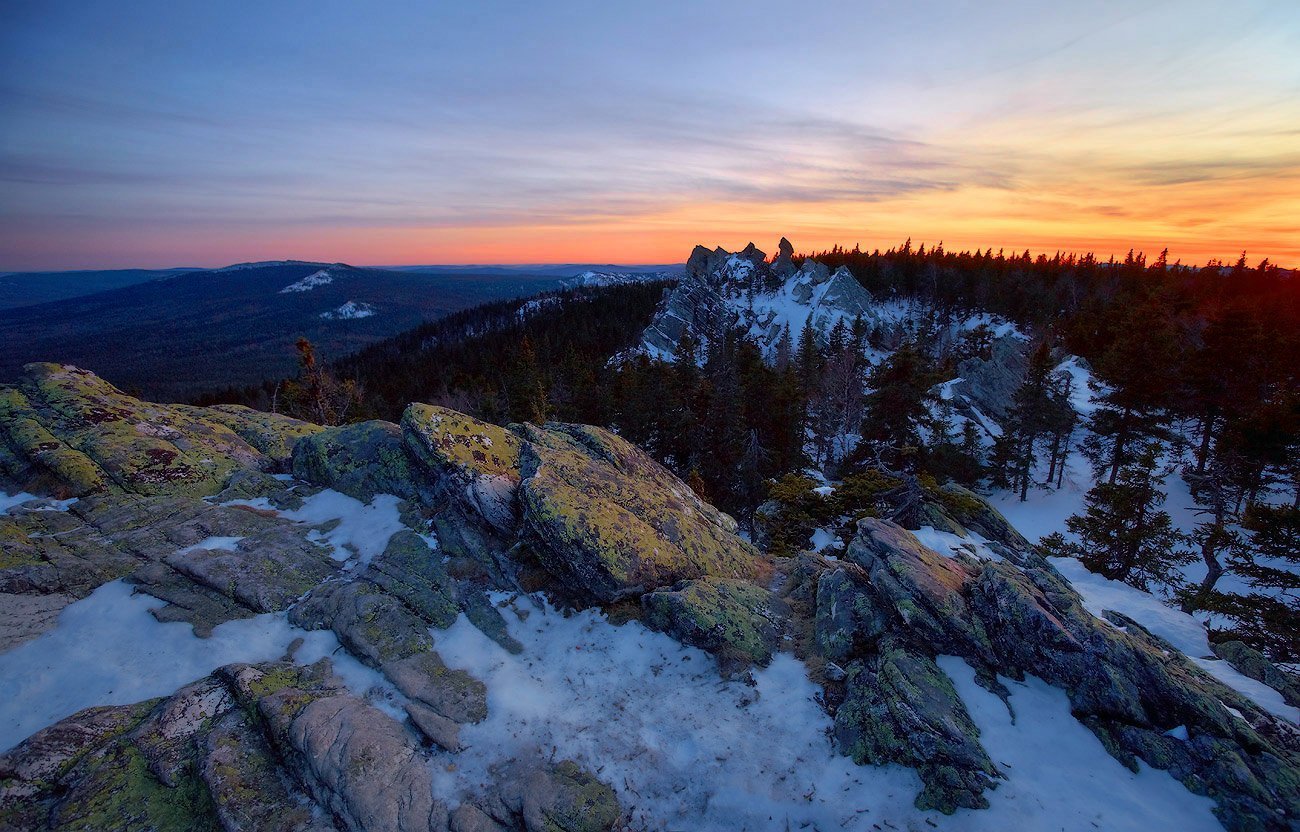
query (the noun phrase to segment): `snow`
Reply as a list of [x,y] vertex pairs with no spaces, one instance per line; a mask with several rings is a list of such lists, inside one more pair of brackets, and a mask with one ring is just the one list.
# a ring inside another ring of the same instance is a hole
[[562,282],[564,288],[594,288],[670,279],[673,275],[668,272],[615,272],[588,270]]
[[827,548],[838,549],[844,549],[844,544],[832,531],[822,528],[818,528],[813,533],[811,537],[811,544],[813,551],[820,552]]
[[63,609],[55,629],[0,655],[0,750],[5,750],[36,731],[85,708],[97,705],[128,704],[168,694],[228,663],[279,660],[296,637],[304,638],[304,656],[329,655],[339,644],[329,631],[305,632],[289,625],[283,614],[266,614],[218,625],[209,639],[196,638],[190,625],[183,622],[160,622],[148,611],[165,603],[145,595],[134,595],[131,586],[120,580],[101,585],[95,592]]
[[0,490],[0,514],[7,514],[11,508],[18,506],[31,500],[41,499],[36,495],[25,492],[18,492],[11,495]]
[[1057,532],[1065,533],[1067,519],[1083,510],[1086,494],[1092,482],[1086,461],[1080,452],[1075,451],[1069,456],[1062,489],[1048,489],[1031,486],[1025,502],[1021,502],[1017,492],[999,491],[989,497],[989,502],[1032,544],[1046,536]]
[[272,267],[297,266],[325,266],[329,264],[308,261],[286,260],[260,261],[235,264],[220,268],[209,270],[214,273],[225,273]]
[[325,489],[304,499],[302,507],[292,510],[278,510],[267,498],[239,499],[223,502],[222,506],[241,506],[274,512],[284,518],[317,526],[333,524],[327,531],[315,532],[310,538],[331,547],[336,560],[345,561],[357,555],[361,564],[367,564],[385,549],[392,535],[406,528],[400,518],[400,498],[387,494],[379,494],[368,504],[332,489]]
[[1056,367],[1054,372],[1068,375],[1072,379],[1069,400],[1074,410],[1083,417],[1091,417],[1097,408],[1097,398],[1105,390],[1104,386],[1094,380],[1092,372],[1084,360],[1076,356],[1069,356]]
[[333,283],[333,277],[329,269],[322,269],[287,286],[280,290],[279,294],[298,293],[310,291],[316,287]]
[[1208,673],[1271,713],[1293,723],[1300,723],[1300,709],[1287,704],[1276,690],[1238,672],[1227,662],[1216,658],[1209,644],[1205,627],[1193,617],[1165,604],[1154,596],[1118,581],[1114,581],[1089,571],[1075,558],[1048,558],[1052,565],[1067,579],[1082,598],[1085,606],[1093,615],[1102,618],[1106,609],[1118,612],[1130,618],[1183,653]]
[[30,509],[37,511],[51,511],[66,512],[73,504],[77,503],[79,498],[71,498],[63,500],[55,500],[25,492],[18,492],[11,495],[0,490],[0,515],[11,513],[12,509],[34,500],[40,500],[41,504]]
[[537,298],[531,299],[521,304],[515,313],[518,320],[523,321],[532,315],[545,309],[561,305],[562,300],[559,296],[544,296]]
[[1146,768],[1136,775],[1118,763],[1070,713],[1067,694],[1030,676],[1024,684],[1006,680],[1017,717],[1014,723],[1000,700],[974,684],[974,671],[958,659],[940,658],[982,732],[982,741],[1009,779],[989,795],[991,809],[946,816],[914,809],[913,800],[921,785],[915,771],[897,766],[858,766],[836,752],[827,734],[832,725],[802,664],[788,654],[777,654],[770,667],[754,672],[754,685],[722,680],[711,657],[634,623],[614,626],[592,609],[566,617],[537,599],[499,595],[511,634],[526,647],[520,655],[509,654],[461,618],[447,631],[432,631],[439,653],[450,666],[465,669],[488,684],[489,718],[460,732],[465,751],[432,762],[438,796],[455,803],[482,792],[492,764],[514,759],[574,759],[614,787],[635,828],[712,830],[841,829],[862,832],[881,829],[1002,830],[1008,829],[1139,830],[1178,828],[1184,832],[1220,829],[1207,798],[1193,796],[1166,773]]
[[1030,675],[1022,683],[999,677],[1010,692],[1010,707],[1015,719],[1000,699],[975,683],[975,670],[958,657],[942,656],[936,661],[949,676],[980,731],[980,739],[993,762],[1007,775],[1007,780],[988,795],[991,804],[988,810],[959,810],[951,819],[954,829],[995,832],[1011,829],[1128,832],[1148,832],[1155,829],[1177,829],[1181,832],[1221,832],[1222,828],[1212,812],[1215,803],[1209,798],[1192,794],[1169,774],[1139,763],[1139,773],[1132,772],[1113,759],[1094,734],[1073,717],[1066,693]]
[[349,300],[334,310],[321,313],[319,317],[326,320],[349,320],[365,318],[375,315],[378,311],[372,304]]
[[181,550],[182,554],[200,550],[212,550],[235,551],[239,542],[245,538],[237,536],[213,536],[205,539],[196,544],[187,547]]
[[453,801],[478,793],[491,778],[487,767],[504,759],[571,758],[590,768],[618,792],[636,828],[723,830],[798,828],[808,822],[822,829],[870,829],[872,823],[916,816],[910,804],[921,783],[914,772],[900,767],[859,767],[835,752],[827,735],[831,724],[801,663],[788,655],[778,655],[770,667],[755,673],[756,687],[722,680],[711,657],[633,622],[616,628],[591,609],[567,617],[532,598],[517,598],[505,612],[511,633],[526,649],[513,656],[480,633],[462,616],[448,631],[433,631],[437,649],[449,666],[465,669],[488,684],[489,718],[462,729],[460,737],[467,749],[457,756],[454,773],[434,762],[437,792]]
[[923,545],[945,557],[955,558],[962,554],[982,560],[1000,561],[1004,559],[994,551],[987,539],[975,532],[969,532],[969,537],[964,538],[953,533],[941,531],[927,525],[912,532]]
[[320,541],[331,546],[335,560],[347,560],[356,554],[362,564],[367,564],[385,549],[392,535],[406,528],[401,521],[398,506],[401,500],[393,495],[379,494],[368,504],[333,490],[327,489],[306,498],[299,509],[279,512],[285,518],[314,525],[321,525],[337,521],[337,525],[318,535]]

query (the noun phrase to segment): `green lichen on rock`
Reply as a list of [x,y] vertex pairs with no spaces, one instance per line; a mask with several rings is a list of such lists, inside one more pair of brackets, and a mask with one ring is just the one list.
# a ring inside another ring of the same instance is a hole
[[433,470],[454,470],[478,476],[495,477],[518,480],[520,439],[506,429],[440,406],[416,403],[407,407],[401,421],[408,449]]
[[398,599],[435,627],[446,629],[455,621],[459,611],[454,585],[439,554],[430,549],[429,544],[413,531],[402,530],[391,537],[383,553],[370,563],[364,573],[365,578]]
[[970,614],[963,590],[975,573],[974,568],[928,549],[910,532],[893,523],[869,518],[858,523],[858,534],[847,549],[846,558],[866,570],[870,582],[909,628],[938,649],[951,645],[950,651],[967,655],[988,649],[988,638],[980,621]]
[[569,585],[569,589],[600,602],[610,602],[685,580],[703,577],[746,578],[754,573],[760,555],[736,535],[735,521],[700,500],[688,486],[630,443],[605,430],[588,426],[554,425],[544,430],[526,426],[522,431],[526,441],[522,455],[524,480],[520,490],[525,522],[538,542],[537,553],[547,569]]
[[401,420],[404,444],[416,467],[422,471],[430,485],[436,502],[450,506],[455,514],[450,527],[439,525],[440,535],[446,530],[449,543],[483,560],[485,544],[478,540],[479,533],[471,529],[459,530],[468,522],[485,521],[491,533],[513,534],[518,524],[516,496],[520,480],[520,439],[510,431],[443,407],[418,403],[408,406]]
[[294,447],[292,465],[293,475],[305,481],[334,489],[368,503],[377,493],[390,493],[409,500],[416,496],[416,479],[413,475],[403,445],[401,428],[392,423],[377,420],[327,429],[300,439]]
[[88,371],[59,364],[28,364],[17,387],[5,388],[0,396],[0,440],[6,447],[6,476],[22,486],[34,485],[42,490],[78,496],[103,491],[126,491],[141,494],[179,494],[205,497],[219,492],[232,472],[240,468],[270,467],[271,460],[228,426],[203,409],[154,404],[130,397]]
[[542,832],[604,832],[613,828],[620,818],[621,808],[612,789],[573,761],[565,760],[557,764],[546,776],[548,782],[545,788],[528,790],[525,795],[523,810],[527,827]]
[[1215,654],[1232,665],[1236,670],[1248,677],[1264,683],[1278,691],[1289,705],[1300,706],[1300,676],[1284,671],[1269,661],[1265,655],[1240,641],[1227,641],[1211,645]]
[[896,643],[888,643],[870,660],[852,663],[845,682],[845,698],[835,714],[834,733],[841,748],[859,764],[899,763],[917,768],[926,788],[916,797],[917,808],[938,810],[950,814],[958,808],[986,808],[989,802],[982,792],[995,786],[1000,775],[979,742],[979,732],[947,675],[926,655]]
[[293,450],[299,440],[325,430],[322,426],[277,413],[269,413],[234,404],[219,404],[205,409],[180,404],[175,407],[196,417],[224,424],[263,454],[268,457],[278,470],[288,471]]
[[150,771],[146,758],[138,748],[128,743],[121,743],[95,755],[93,760],[81,764],[88,770],[67,795],[57,805],[51,827],[70,832],[101,832],[105,830],[150,830],[154,832],[214,832],[220,829],[209,792],[194,772],[187,773],[176,787],[167,787]]
[[724,668],[753,664],[766,665],[771,659],[779,637],[778,615],[773,608],[780,603],[770,592],[747,581],[732,579],[705,578],[681,583],[672,588],[642,595],[645,625],[669,634],[685,643],[716,654]]

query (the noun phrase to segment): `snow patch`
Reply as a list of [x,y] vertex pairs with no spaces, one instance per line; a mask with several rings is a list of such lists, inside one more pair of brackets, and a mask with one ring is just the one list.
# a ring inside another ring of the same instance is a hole
[[377,311],[375,307],[368,303],[349,300],[337,308],[320,314],[320,318],[327,320],[349,320],[365,318],[375,315]]
[[368,504],[334,490],[326,489],[305,499],[300,509],[279,512],[285,518],[315,525],[322,525],[337,521],[336,525],[318,535],[318,540],[331,546],[335,560],[347,560],[356,554],[362,564],[367,564],[385,549],[391,536],[407,527],[400,521],[399,498],[388,494],[379,494]]
[[813,533],[811,537],[811,544],[813,551],[820,552],[827,548],[838,549],[844,549],[844,544],[833,532],[823,528],[818,528]]
[[1083,359],[1077,356],[1069,356],[1055,368],[1054,373],[1068,375],[1071,381],[1069,400],[1074,410],[1083,417],[1091,417],[1097,408],[1097,399],[1106,390],[1105,386],[1095,380],[1091,369]]
[[210,550],[235,551],[239,542],[245,538],[241,536],[213,536],[180,550],[179,554],[183,554],[199,550]]
[[1194,795],[1167,773],[1139,763],[1138,774],[1124,767],[1107,752],[1098,738],[1071,714],[1067,693],[1029,675],[1023,683],[999,677],[999,681],[1008,688],[1014,720],[999,697],[978,686],[974,669],[958,657],[941,656],[936,661],[950,678],[980,731],[980,740],[992,760],[1008,777],[988,796],[991,806],[986,810],[960,809],[951,819],[954,829],[994,832],[1011,829],[1146,832],[1155,829],[1177,829],[1181,832],[1221,832],[1222,827],[1212,812],[1215,805],[1210,798]]
[[329,269],[322,269],[299,280],[281,289],[279,294],[298,293],[307,292],[319,286],[326,285],[333,282],[333,277]]
[[975,532],[969,532],[969,537],[964,538],[953,533],[941,531],[927,525],[912,532],[924,546],[947,558],[955,558],[963,554],[981,560],[1000,561],[1004,559],[992,549],[990,541]]
[[294,638],[303,637],[305,656],[329,655],[339,644],[329,631],[305,632],[288,624],[284,614],[265,614],[218,625],[209,639],[199,639],[185,622],[159,622],[149,611],[165,603],[149,596],[134,594],[131,586],[119,580],[99,586],[91,595],[64,608],[55,629],[0,655],[0,751],[6,750],[38,730],[90,706],[130,704],[170,693],[228,663],[269,661],[281,658]]
[[756,687],[721,680],[712,657],[635,623],[615,627],[592,609],[566,617],[540,601],[518,597],[505,611],[511,634],[526,647],[519,656],[509,654],[473,627],[463,616],[447,631],[433,631],[437,650],[450,666],[465,669],[488,685],[489,718],[462,729],[456,772],[434,763],[437,793],[453,802],[481,792],[492,779],[488,766],[507,759],[576,759],[615,789],[635,828],[721,830],[801,828],[871,830],[873,824],[917,817],[911,803],[920,784],[915,772],[901,767],[859,767],[835,752],[829,738],[830,720],[818,701],[820,689],[809,681],[803,664],[786,654],[777,655],[770,667],[755,673]]

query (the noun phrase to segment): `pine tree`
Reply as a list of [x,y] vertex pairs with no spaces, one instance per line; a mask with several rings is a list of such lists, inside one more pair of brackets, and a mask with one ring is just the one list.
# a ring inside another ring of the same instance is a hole
[[506,391],[511,421],[526,422],[540,425],[545,423],[549,416],[549,407],[546,386],[531,339],[526,335],[520,343],[513,372],[508,376]]
[[1066,542],[1059,533],[1043,541],[1046,551],[1078,557],[1088,569],[1113,580],[1119,580],[1145,590],[1155,585],[1176,587],[1182,582],[1176,568],[1195,558],[1182,547],[1187,538],[1174,528],[1169,514],[1160,508],[1167,496],[1158,489],[1159,478],[1168,473],[1157,466],[1163,449],[1159,442],[1147,442],[1135,449],[1132,461],[1122,466],[1114,482],[1098,482],[1085,498],[1085,512],[1067,519],[1067,529],[1078,538],[1078,542]]
[[300,337],[295,344],[299,360],[299,372],[297,377],[284,383],[283,399],[285,404],[285,412],[289,415],[322,425],[337,425],[345,423],[362,402],[363,395],[358,383],[350,379],[340,379],[317,359],[314,345],[304,337]]
[[901,344],[893,354],[874,369],[869,378],[870,392],[866,398],[866,413],[862,429],[864,443],[880,464],[897,469],[915,468],[922,443],[922,431],[929,428],[930,417],[929,406],[936,398],[931,388],[938,381],[929,358],[909,339]]
[[1233,554],[1232,567],[1255,592],[1232,594],[1218,607],[1239,622],[1234,633],[1248,643],[1267,653],[1274,661],[1291,663],[1300,660],[1300,509],[1295,506],[1252,504],[1245,514],[1242,524],[1249,534],[1248,544]]

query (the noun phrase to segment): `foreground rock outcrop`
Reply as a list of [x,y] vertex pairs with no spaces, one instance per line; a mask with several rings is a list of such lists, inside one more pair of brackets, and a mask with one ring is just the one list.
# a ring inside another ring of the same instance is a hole
[[1070,585],[1032,550],[1004,547],[1010,558],[999,560],[945,557],[923,546],[910,532],[887,520],[863,519],[842,561],[830,562],[811,554],[802,556],[792,572],[791,600],[813,618],[812,634],[803,649],[839,670],[828,676],[836,704],[835,736],[845,751],[862,763],[900,762],[917,768],[925,784],[917,805],[946,811],[987,806],[986,790],[996,787],[1002,773],[981,747],[979,735],[948,678],[935,664],[936,656],[959,656],[976,670],[978,680],[992,692],[1007,697],[998,677],[1022,680],[1029,673],[1067,691],[1074,715],[1096,734],[1108,751],[1132,768],[1138,760],[1169,771],[1191,791],[1215,798],[1219,817],[1229,829],[1286,829],[1300,816],[1300,733],[1205,673],[1187,658],[1121,615],[1104,622],[1087,611]]
[[[340,661],[374,681],[369,692],[347,687],[328,659],[305,666],[292,660],[226,666],[158,701],[87,709],[43,730],[0,756],[0,829],[432,830],[601,830],[623,822],[616,784],[569,759],[518,759],[493,767],[479,789],[449,800],[435,786],[435,773],[455,771],[475,726],[492,716],[492,691],[475,675],[447,664],[446,630],[469,623],[508,652],[524,651],[506,623],[516,593],[542,591],[561,607],[600,606],[712,654],[725,675],[738,678],[793,651],[822,687],[836,749],[863,765],[902,764],[921,775],[916,806],[946,812],[981,808],[1009,772],[989,752],[946,666],[960,658],[988,690],[1010,701],[1005,682],[1033,675],[1065,692],[1072,712],[1122,764],[1166,769],[1192,792],[1210,797],[1228,830],[1285,830],[1300,825],[1300,735],[1125,617],[1091,615],[1068,583],[986,501],[960,487],[884,475],[836,524],[852,532],[836,558],[808,551],[771,559],[741,538],[734,523],[639,449],[605,429],[565,424],[496,426],[444,408],[414,403],[397,424],[377,421],[326,429],[251,411],[162,406],[139,402],[77,368],[34,364],[18,387],[0,388],[0,473],[6,488],[25,487],[47,494],[0,515],[0,651],[53,625],[60,608],[119,578],[166,602],[155,617],[190,623],[201,637],[231,619],[272,614],[339,645]],[[960,536],[980,534],[982,556],[936,553],[907,529],[924,527]],[[1286,676],[1243,647],[1220,647],[1243,672],[1293,694]],[[370,518],[362,536],[337,535],[343,520],[304,509],[327,502]],[[788,250],[770,268],[787,269]]]
[[[392,830],[396,832],[442,832],[449,829],[525,829],[531,832],[612,829],[622,812],[610,788],[569,760],[555,765],[521,762],[502,776],[496,789],[453,810],[434,796],[431,765],[416,732],[350,693],[325,660],[305,667],[288,662],[228,666],[164,699],[127,706],[92,708],[41,731],[0,757],[0,827],[10,829],[294,830],[302,832],[337,830]],[[477,816],[489,825],[466,826]]]

